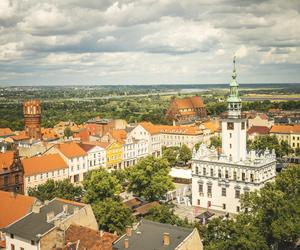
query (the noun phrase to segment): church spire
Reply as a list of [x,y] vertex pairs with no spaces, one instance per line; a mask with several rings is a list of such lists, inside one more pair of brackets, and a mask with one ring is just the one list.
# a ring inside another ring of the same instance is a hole
[[239,96],[238,89],[239,85],[236,79],[237,75],[236,70],[236,58],[234,55],[233,62],[233,68],[232,79],[230,83],[230,94],[227,100],[228,104],[228,114],[230,118],[236,118],[240,117],[241,113],[241,100]]

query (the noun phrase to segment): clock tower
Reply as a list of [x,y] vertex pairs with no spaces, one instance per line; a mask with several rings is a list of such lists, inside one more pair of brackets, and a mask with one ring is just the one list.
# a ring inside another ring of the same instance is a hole
[[232,79],[230,85],[230,93],[227,99],[228,107],[228,112],[226,116],[222,120],[222,154],[228,157],[231,162],[235,162],[244,161],[247,155],[246,142],[246,119],[242,116],[241,111],[242,106],[241,101],[238,90],[239,85],[236,79],[237,75],[236,70],[236,61],[234,56],[233,64],[233,68]]

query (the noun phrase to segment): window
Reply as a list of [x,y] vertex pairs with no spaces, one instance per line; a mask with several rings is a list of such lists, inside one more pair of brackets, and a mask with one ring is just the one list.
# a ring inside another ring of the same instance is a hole
[[240,191],[241,190],[237,189],[235,191],[235,198],[238,198],[239,200],[240,196]]
[[240,207],[238,205],[236,208],[236,212],[240,213],[238,212],[240,212]]
[[222,196],[226,197],[226,188],[222,188]]
[[13,239],[14,239],[14,234],[10,234],[10,238]]
[[233,179],[236,180],[237,178],[237,174],[235,170],[233,173]]
[[9,177],[8,176],[4,176],[4,185],[8,185],[9,181]]
[[227,125],[227,130],[233,130],[234,128],[234,123],[232,122],[228,122]]
[[197,205],[200,206],[200,199],[197,200]]
[[15,183],[18,184],[19,182],[19,175],[15,175]]
[[232,138],[232,133],[228,134],[230,135],[230,138]]
[[195,167],[195,171],[198,176],[199,171],[198,167]]
[[207,193],[208,197],[212,197],[212,187],[213,186],[209,185],[207,187]]
[[220,168],[218,171],[218,177],[221,178],[222,177]]
[[212,167],[210,170],[210,176],[212,176],[213,178],[214,172]]
[[228,170],[226,170],[225,173],[225,177],[227,180],[229,176],[228,175]]
[[243,121],[241,125],[242,130],[246,129],[245,128],[245,123]]
[[22,247],[20,247],[20,250],[24,250],[24,248]]
[[250,174],[250,181],[253,182],[254,182],[254,175],[252,174]]
[[206,175],[206,169],[207,168],[203,167],[203,175]]
[[15,250],[15,248],[14,244],[11,244],[11,250]]
[[31,245],[35,245],[35,243],[32,239],[31,241]]
[[242,181],[245,181],[245,173],[242,173]]
[[230,145],[230,149],[232,149],[232,144],[230,142],[229,147]]
[[226,205],[227,204],[223,203],[223,210],[226,210]]
[[203,194],[203,184],[199,184],[199,193],[202,194]]

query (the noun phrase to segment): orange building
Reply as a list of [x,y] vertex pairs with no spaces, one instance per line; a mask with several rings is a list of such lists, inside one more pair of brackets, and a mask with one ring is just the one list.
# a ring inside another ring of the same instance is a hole
[[32,100],[24,102],[23,107],[23,112],[25,125],[25,129],[26,135],[32,139],[41,139],[41,110],[40,101],[38,100]]
[[187,97],[182,99],[174,98],[172,100],[168,109],[166,113],[166,118],[171,121],[175,121],[179,123],[180,124],[190,123],[201,119],[206,117],[207,115],[205,107],[202,98],[198,96],[194,96],[192,97]]

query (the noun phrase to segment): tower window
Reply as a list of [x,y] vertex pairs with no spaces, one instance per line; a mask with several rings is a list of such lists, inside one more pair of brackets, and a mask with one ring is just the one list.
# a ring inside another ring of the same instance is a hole
[[223,210],[226,210],[226,204],[224,202],[223,206]]
[[242,181],[245,181],[245,173],[242,173]]
[[226,188],[222,188],[222,196],[226,197]]
[[232,122],[228,122],[227,125],[227,129],[229,130],[233,130],[234,128],[234,123]]
[[199,193],[202,194],[203,194],[203,184],[199,184]]
[[237,189],[235,191],[235,198],[240,198],[240,191],[241,190]]
[[228,145],[230,146],[230,149],[232,149],[232,144]]
[[241,127],[243,131],[245,128],[245,122],[242,122]]
[[232,133],[228,134],[230,135],[230,138],[232,138]]

